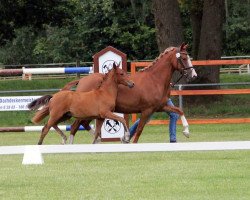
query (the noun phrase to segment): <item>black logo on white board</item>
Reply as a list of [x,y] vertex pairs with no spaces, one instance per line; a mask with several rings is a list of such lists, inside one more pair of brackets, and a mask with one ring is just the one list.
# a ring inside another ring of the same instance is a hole
[[104,123],[104,129],[111,134],[115,134],[115,133],[119,132],[119,131],[121,128],[121,124],[120,122],[116,120],[106,119]]
[[107,72],[113,68],[113,65],[114,61],[117,66],[119,64],[113,60],[108,60],[104,62],[102,66],[102,73],[109,73]]

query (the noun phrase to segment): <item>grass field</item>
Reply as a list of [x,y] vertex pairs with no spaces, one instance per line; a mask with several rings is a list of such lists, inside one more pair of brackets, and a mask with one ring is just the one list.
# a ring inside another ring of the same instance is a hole
[[6,200],[25,199],[135,199],[155,199],[160,200],[173,199],[194,200],[207,199],[248,200],[250,195],[250,172],[249,174],[250,155],[249,151],[234,151],[218,152],[215,151],[211,152],[197,152],[153,153],[139,153],[87,154],[65,154],[45,155],[44,157],[46,164],[39,166],[21,166],[21,156],[1,156],[0,187],[0,198]]
[[[43,154],[45,164],[38,166],[25,166],[21,165],[22,159],[22,155],[0,156],[1,169],[0,174],[0,199],[99,199],[169,199],[181,199],[185,200],[206,199],[221,199],[240,200],[249,199],[250,193],[250,151],[204,151],[200,152],[168,152],[146,153],[110,153],[70,154]],[[235,124],[231,125],[192,125],[190,128],[192,136],[188,139],[181,134],[181,126],[178,126],[178,142],[213,141],[242,141],[250,140],[249,130],[250,124]],[[7,133],[5,134],[0,134],[0,145],[17,145],[36,144],[40,133]],[[146,126],[140,140],[141,143],[152,142],[168,142],[168,132],[166,126]],[[80,131],[76,136],[75,143],[90,143],[92,138],[86,131]],[[58,144],[60,140],[59,136],[52,131],[45,140],[45,144]]]

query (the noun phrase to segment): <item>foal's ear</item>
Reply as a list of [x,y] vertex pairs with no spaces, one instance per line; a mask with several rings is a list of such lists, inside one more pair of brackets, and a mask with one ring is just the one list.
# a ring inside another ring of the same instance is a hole
[[117,65],[116,66],[115,62],[113,62],[113,68],[116,69]]
[[182,45],[180,47],[180,51],[184,51],[188,48],[188,44],[182,43]]

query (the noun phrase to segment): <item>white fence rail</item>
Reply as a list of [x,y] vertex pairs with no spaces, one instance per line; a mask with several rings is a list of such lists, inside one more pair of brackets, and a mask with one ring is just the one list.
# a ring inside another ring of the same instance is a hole
[[27,147],[32,148],[36,148],[38,147],[41,153],[51,154],[52,153],[96,153],[129,152],[152,152],[175,151],[204,151],[227,150],[250,150],[250,141],[231,141],[229,142],[201,142],[179,143],[150,143],[128,144],[82,144],[76,145],[78,144],[72,145],[45,145],[37,146],[39,145],[15,146],[0,146],[0,155],[20,154],[24,154]]

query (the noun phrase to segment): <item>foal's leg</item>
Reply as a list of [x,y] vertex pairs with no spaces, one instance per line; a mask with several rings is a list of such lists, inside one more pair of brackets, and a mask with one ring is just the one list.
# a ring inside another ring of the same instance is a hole
[[57,126],[57,125],[60,121],[60,120],[64,118],[63,115],[63,113],[61,113],[58,111],[51,111],[50,114],[50,116],[47,123],[43,128],[42,131],[38,144],[41,145],[43,141],[43,140],[49,131],[51,127]]
[[80,124],[81,120],[76,119],[72,125],[71,126],[70,134],[69,139],[69,144],[73,144],[74,138],[75,135],[80,126]]
[[67,138],[67,136],[59,129],[57,125],[54,125],[53,127],[62,138],[62,143],[63,145],[66,144]]
[[130,142],[130,135],[129,130],[127,126],[126,122],[124,118],[116,115],[110,111],[111,112],[107,112],[103,115],[100,115],[104,118],[106,118],[119,121],[123,124],[125,131],[124,138],[122,140],[123,142],[128,143]]
[[180,109],[178,107],[165,105],[163,108],[163,111],[167,112],[171,111],[169,112],[174,112],[179,114],[180,116],[181,122],[182,120],[183,129],[183,133],[185,137],[189,138],[189,125],[184,115],[184,112]]
[[38,140],[38,145],[42,145],[43,141],[45,137],[49,131],[51,127],[52,126],[48,126],[48,124],[45,124],[45,125],[42,130],[39,141]]
[[101,128],[103,124],[104,120],[105,119],[99,118],[101,119],[96,119],[96,127],[94,137],[94,139],[92,143],[95,144],[99,143],[100,142],[101,132]]
[[93,135],[95,134],[94,130],[93,130],[89,124],[90,124],[91,120],[82,120],[76,119],[72,125],[71,124],[70,136],[69,140],[69,144],[73,144],[74,139],[75,135],[78,130],[80,126],[80,125],[84,125],[82,126],[86,129],[85,130],[89,131],[90,134]]
[[85,129],[86,130],[92,135],[94,135],[95,134],[95,130],[91,128],[90,123],[92,120],[81,120],[81,124]]

